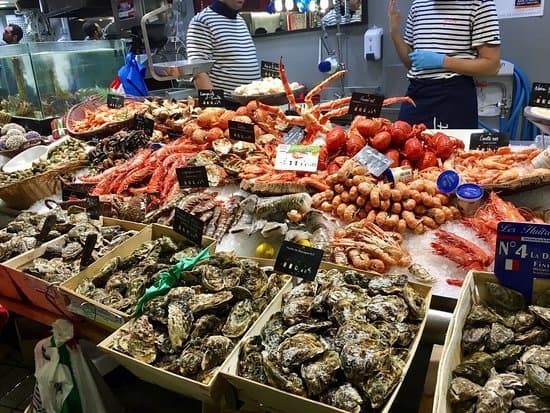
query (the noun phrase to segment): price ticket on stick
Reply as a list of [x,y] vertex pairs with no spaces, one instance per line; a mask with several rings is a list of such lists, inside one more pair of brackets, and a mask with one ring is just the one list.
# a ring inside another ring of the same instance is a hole
[[365,116],[371,118],[376,118],[380,117],[381,110],[383,105],[384,98],[385,97],[381,95],[367,94],[357,92],[353,92],[349,106],[348,113],[354,116],[360,115]]
[[136,114],[134,117],[134,129],[137,130],[143,130],[146,135],[151,136],[153,135],[155,124],[154,120],[140,114]]
[[107,97],[107,107],[116,109],[124,107],[125,101],[125,100],[124,96],[120,95],[112,94],[108,94]]
[[279,63],[268,61],[263,61],[262,59],[260,68],[261,72],[261,77],[264,78],[269,77],[276,78],[280,78],[279,65]]
[[178,233],[184,236],[192,242],[198,245],[202,244],[203,231],[204,227],[204,222],[199,218],[176,207],[174,216],[173,225],[173,230]]
[[296,171],[307,172],[316,172],[318,164],[320,150],[320,146],[298,145],[288,145],[282,144],[277,147],[275,166],[276,170]]
[[510,142],[509,134],[502,132],[494,132],[486,131],[482,133],[472,133],[470,138],[470,142],[469,149],[472,150],[485,150],[483,149],[495,150],[501,147],[508,146]]
[[312,281],[314,280],[318,270],[324,254],[323,250],[304,246],[284,240],[277,256],[273,270]]
[[538,278],[550,279],[550,224],[542,224],[507,222],[500,222],[497,227],[496,252],[494,270],[496,276],[504,286],[520,291],[530,303],[532,297],[533,281]]
[[534,84],[533,82],[531,97],[529,105],[539,107],[546,108],[550,108],[550,83],[543,83],[535,82]]
[[194,167],[184,167],[176,169],[176,173],[180,187],[181,189],[186,188],[199,188],[208,187],[209,183],[207,171],[205,166],[198,166]]
[[224,91],[223,89],[198,89],[198,103],[199,107],[225,107]]
[[366,145],[353,157],[357,162],[366,167],[371,174],[378,177],[383,173],[389,168],[393,161],[392,160],[370,146]]

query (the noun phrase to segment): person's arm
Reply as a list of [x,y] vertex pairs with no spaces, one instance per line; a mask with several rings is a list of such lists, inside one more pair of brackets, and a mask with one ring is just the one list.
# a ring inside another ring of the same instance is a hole
[[390,0],[388,13],[389,17],[390,34],[395,48],[398,56],[401,61],[408,70],[411,66],[411,60],[409,57],[409,53],[412,53],[412,48],[404,40],[401,34],[400,28],[401,22],[401,12],[397,9],[396,0]]
[[[187,43],[186,41],[187,56],[189,60],[203,59],[207,60],[211,60],[213,51],[211,37],[211,33],[208,27],[201,22],[194,20],[192,20],[189,25],[187,33]],[[203,72],[198,74],[193,78],[193,82],[196,89],[214,89],[210,78],[207,72]]]
[[213,89],[213,86],[208,74],[208,73],[204,72],[200,73],[193,78],[193,82],[195,87],[195,89],[199,90],[200,89],[209,89],[207,90]]
[[472,76],[491,76],[496,75],[500,67],[500,47],[497,45],[484,45],[477,48],[479,55],[479,57],[475,59],[464,59],[445,56],[443,63],[443,68],[463,75]]

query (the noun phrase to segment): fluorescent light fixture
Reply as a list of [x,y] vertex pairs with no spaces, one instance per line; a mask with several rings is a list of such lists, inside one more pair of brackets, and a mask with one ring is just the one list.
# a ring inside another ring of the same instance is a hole
[[294,9],[294,1],[292,0],[285,0],[285,9],[288,11],[290,11]]
[[327,10],[329,6],[329,0],[320,0],[320,9],[323,11]]
[[317,7],[316,6],[316,1],[314,0],[310,0],[308,7],[309,11],[311,12],[315,12]]
[[275,10],[278,12],[281,12],[283,9],[283,4],[282,0],[275,0],[274,3]]

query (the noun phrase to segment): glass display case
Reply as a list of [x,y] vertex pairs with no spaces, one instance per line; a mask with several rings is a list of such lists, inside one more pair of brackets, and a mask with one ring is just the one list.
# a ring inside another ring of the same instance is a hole
[[101,41],[44,42],[0,47],[0,108],[16,116],[31,117],[40,119],[63,115],[70,107],[102,89],[108,88],[119,68],[124,64],[125,46],[123,41]]

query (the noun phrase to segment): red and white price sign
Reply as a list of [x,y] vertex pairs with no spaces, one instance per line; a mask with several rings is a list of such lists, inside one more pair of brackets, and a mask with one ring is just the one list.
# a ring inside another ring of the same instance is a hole
[[319,146],[299,145],[288,145],[283,144],[278,145],[275,163],[275,169],[278,170],[292,171],[311,172],[316,172],[318,164],[320,148]]

